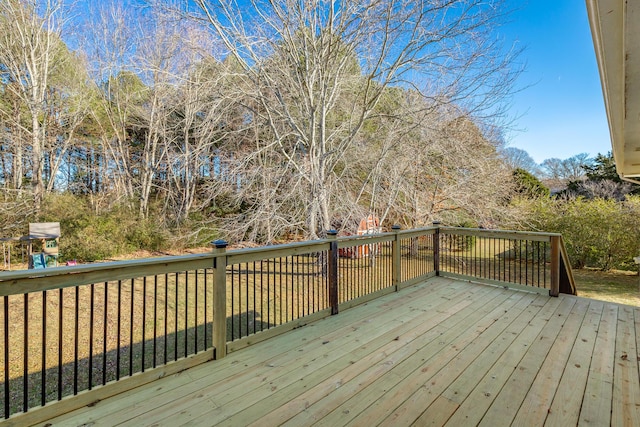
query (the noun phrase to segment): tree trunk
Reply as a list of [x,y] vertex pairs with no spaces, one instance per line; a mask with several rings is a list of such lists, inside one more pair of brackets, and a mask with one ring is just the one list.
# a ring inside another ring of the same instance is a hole
[[34,205],[37,211],[39,210],[44,196],[44,184],[42,179],[43,173],[43,160],[42,139],[41,135],[43,132],[38,119],[38,115],[34,113],[32,116],[32,180],[32,186],[34,197]]

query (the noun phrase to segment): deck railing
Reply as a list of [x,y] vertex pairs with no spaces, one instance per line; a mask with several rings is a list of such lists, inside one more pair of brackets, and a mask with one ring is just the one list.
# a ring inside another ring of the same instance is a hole
[[562,236],[557,234],[439,227],[438,232],[439,263],[438,274],[454,277],[482,279],[484,282],[525,286],[527,288],[549,289],[551,295],[556,296],[560,293],[576,294],[575,286]]
[[38,422],[50,416],[48,403],[62,401],[64,410],[89,405],[101,399],[225,354],[255,342],[437,275],[447,276],[547,291],[554,296],[559,292],[575,293],[568,262],[563,256],[561,236],[551,234],[503,232],[435,227],[402,231],[395,227],[392,232],[366,236],[338,238],[332,231],[326,240],[227,251],[225,242],[217,241],[212,253],[15,272],[0,273],[0,336],[4,348],[0,352],[0,395],[3,403],[0,414],[11,423]]

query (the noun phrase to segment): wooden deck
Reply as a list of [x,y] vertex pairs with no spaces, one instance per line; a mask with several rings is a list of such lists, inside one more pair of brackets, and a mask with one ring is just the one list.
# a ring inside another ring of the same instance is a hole
[[540,425],[640,426],[640,389],[637,346],[640,342],[640,309],[564,295],[559,298],[436,277],[423,284],[395,293],[228,355],[225,359],[199,366],[48,421],[49,426],[111,425],[151,426],[276,425],[368,426],[439,425],[463,426]]

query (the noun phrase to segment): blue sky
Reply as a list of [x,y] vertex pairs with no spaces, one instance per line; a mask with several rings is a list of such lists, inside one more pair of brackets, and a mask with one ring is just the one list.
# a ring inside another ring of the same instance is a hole
[[520,79],[520,86],[530,86],[515,95],[510,112],[517,117],[514,126],[518,129],[508,136],[509,145],[526,150],[538,163],[553,157],[564,159],[583,152],[589,153],[592,157],[599,153],[611,151],[610,138],[598,72],[584,0],[512,0],[514,6],[519,8],[512,17],[513,22],[502,29],[504,36],[527,46],[522,58],[526,63],[526,70]]

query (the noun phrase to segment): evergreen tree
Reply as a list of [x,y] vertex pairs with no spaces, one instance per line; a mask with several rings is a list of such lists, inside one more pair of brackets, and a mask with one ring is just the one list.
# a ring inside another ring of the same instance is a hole
[[606,180],[605,179],[620,183],[623,182],[617,173],[614,159],[612,153],[608,152],[607,154],[598,153],[592,164],[583,166],[584,169],[589,180],[596,181]]
[[523,196],[528,198],[547,197],[550,195],[550,190],[537,178],[529,172],[521,168],[516,168],[513,172],[514,181],[516,186],[515,191]]

